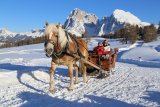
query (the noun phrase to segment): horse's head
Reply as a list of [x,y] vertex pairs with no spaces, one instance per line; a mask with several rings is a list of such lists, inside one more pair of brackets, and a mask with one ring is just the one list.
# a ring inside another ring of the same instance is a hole
[[46,41],[44,45],[46,54],[47,57],[51,57],[54,51],[55,51],[54,48],[54,47],[59,46],[57,44],[61,43],[64,38],[61,36],[66,34],[64,33],[62,25],[58,24],[50,24],[46,23],[44,35],[46,37]]

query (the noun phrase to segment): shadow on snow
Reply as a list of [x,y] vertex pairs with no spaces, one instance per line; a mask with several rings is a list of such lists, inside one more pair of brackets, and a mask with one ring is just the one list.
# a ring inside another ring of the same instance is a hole
[[25,103],[20,107],[40,107],[38,106],[45,107],[88,107],[86,106],[91,107],[111,107],[109,106],[116,107],[142,107],[144,106],[133,104],[131,104],[114,99],[102,97],[90,95],[86,95],[83,97],[91,100],[89,102],[83,101],[85,102],[79,102],[80,98],[79,100],[70,101],[63,99],[61,99],[49,96],[49,95],[35,93],[27,92],[23,92],[21,93],[17,96],[23,100],[21,101],[25,101]]
[[132,64],[142,67],[156,68],[160,68],[160,63],[156,63],[152,62],[141,61],[129,59],[121,59],[122,55],[127,52],[131,50],[132,49],[128,50],[127,50],[119,52],[117,58],[117,62],[128,63],[128,64]]
[[142,97],[140,98],[142,98],[149,101],[154,102],[155,102],[159,105],[157,106],[160,106],[160,92],[154,91],[147,91],[147,92],[146,96]]
[[[19,82],[23,85],[24,85],[29,88],[35,90],[35,91],[44,93],[43,91],[35,88],[35,87],[28,84],[24,82],[23,82],[21,78],[23,74],[27,74],[31,76],[31,77],[37,81],[48,84],[48,83],[45,82],[35,77],[35,76],[32,71],[38,70],[43,71],[47,73],[49,73],[49,67],[43,66],[32,66],[16,65],[8,63],[2,63],[4,64],[0,64],[0,69],[10,70],[13,71],[11,70],[17,71],[17,78]],[[69,76],[67,75],[68,73],[68,69],[62,68],[57,68],[55,74],[59,73],[57,74],[64,76]]]

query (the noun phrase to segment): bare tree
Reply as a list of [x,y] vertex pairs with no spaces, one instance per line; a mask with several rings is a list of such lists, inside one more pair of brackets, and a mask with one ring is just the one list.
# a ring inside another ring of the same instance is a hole
[[157,31],[153,24],[149,25],[151,26],[145,26],[144,29],[144,42],[150,42],[157,39]]
[[85,29],[85,31],[83,35],[84,38],[86,38],[86,42],[88,43],[92,40],[91,39],[90,35],[87,29]]

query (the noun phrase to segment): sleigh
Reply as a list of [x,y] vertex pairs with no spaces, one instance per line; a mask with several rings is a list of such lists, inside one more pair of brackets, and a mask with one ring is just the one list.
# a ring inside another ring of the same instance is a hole
[[95,50],[87,52],[89,53],[88,61],[93,64],[88,64],[87,67],[87,74],[91,76],[97,76],[101,78],[109,76],[109,75],[112,71],[113,68],[115,68],[116,60],[117,58],[118,48],[113,48],[115,49],[111,49],[111,50],[108,57],[106,59],[106,56],[105,58],[106,54],[104,54],[100,56],[99,56]]

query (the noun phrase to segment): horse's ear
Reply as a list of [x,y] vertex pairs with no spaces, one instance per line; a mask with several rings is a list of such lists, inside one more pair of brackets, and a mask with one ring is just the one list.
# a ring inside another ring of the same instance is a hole
[[50,25],[49,24],[46,20],[45,25],[46,26]]
[[57,24],[56,27],[59,28],[60,26],[60,24]]
[[63,29],[64,29],[64,25],[61,25]]
[[60,24],[57,24],[56,27],[59,28],[60,27],[64,29],[64,25]]

